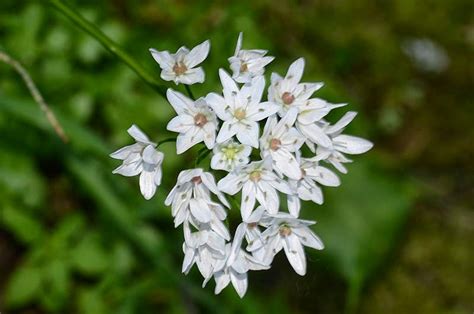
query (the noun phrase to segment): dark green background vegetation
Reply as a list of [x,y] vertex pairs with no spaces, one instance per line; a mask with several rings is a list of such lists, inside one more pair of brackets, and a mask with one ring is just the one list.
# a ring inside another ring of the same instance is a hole
[[[71,139],[67,145],[59,141],[16,72],[0,62],[0,313],[343,313],[471,313],[474,309],[474,212],[474,124],[474,68],[474,5],[471,0],[321,1],[262,0],[244,1],[124,1],[69,1],[78,12],[94,23],[159,78],[159,69],[148,52],[149,47],[174,51],[181,45],[193,46],[209,38],[212,43],[210,57],[205,61],[206,83],[192,88],[199,96],[218,89],[217,68],[228,67],[227,58],[233,53],[238,32],[244,31],[244,48],[266,48],[276,59],[267,70],[284,73],[291,62],[302,55],[307,60],[304,81],[323,81],[327,84],[317,95],[333,102],[350,102],[348,106],[329,115],[332,122],[349,109],[360,113],[347,132],[370,138],[376,147],[366,155],[356,157],[340,188],[324,188],[326,199],[324,206],[307,205],[301,216],[319,221],[314,229],[327,245],[322,252],[308,251],[308,275],[298,277],[281,255],[269,272],[251,272],[249,291],[242,301],[229,286],[220,296],[214,296],[212,282],[203,290],[197,270],[186,277],[180,273],[182,230],[174,229],[169,209],[162,203],[178,172],[194,162],[195,151],[176,157],[173,144],[165,144],[164,181],[153,201],[146,202],[139,194],[137,178],[129,179],[110,174],[117,163],[107,157],[110,152],[131,142],[125,130],[134,122],[156,141],[172,136],[164,129],[173,112],[168,103],[119,60],[44,1],[0,1],[0,49],[15,57],[27,68]],[[430,39],[447,58],[447,65],[434,70],[425,67],[406,53],[406,46],[418,39]],[[239,213],[231,213],[231,227],[238,223]]]

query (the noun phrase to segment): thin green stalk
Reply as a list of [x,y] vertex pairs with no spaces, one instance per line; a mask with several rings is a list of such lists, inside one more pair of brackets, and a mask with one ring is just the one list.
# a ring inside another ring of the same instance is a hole
[[196,100],[196,99],[193,94],[191,89],[190,86],[185,84],[185,88],[188,94],[191,99]]
[[67,4],[60,0],[48,0],[51,5],[63,14],[77,26],[93,37],[98,41],[110,52],[130,67],[134,71],[148,84],[164,97],[166,97],[166,91],[167,87],[161,84],[139,63],[128,53],[124,50],[115,42],[101,31],[97,26],[88,21],[73,8]]
[[157,147],[158,147],[163,144],[165,143],[172,142],[176,142],[177,139],[175,138],[168,138],[157,142]]
[[199,167],[197,166],[212,152],[206,147],[202,147],[198,152],[197,159],[196,157],[195,163],[195,167]]

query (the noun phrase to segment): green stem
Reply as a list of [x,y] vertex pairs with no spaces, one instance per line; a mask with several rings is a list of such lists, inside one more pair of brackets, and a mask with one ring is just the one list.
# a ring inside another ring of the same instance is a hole
[[48,0],[51,5],[63,14],[77,26],[99,41],[106,49],[126,64],[134,71],[148,84],[164,97],[166,96],[166,91],[167,87],[161,84],[139,63],[129,54],[124,50],[115,42],[106,35],[96,26],[79,14],[70,6],[60,0]]
[[163,144],[165,143],[172,142],[176,142],[177,139],[175,138],[168,138],[157,142],[157,147],[158,147]]
[[197,159],[196,157],[195,164],[195,169],[211,152],[212,151],[206,148],[208,147],[202,147],[198,152]]
[[185,88],[188,94],[191,99],[196,100],[189,85],[185,85]]

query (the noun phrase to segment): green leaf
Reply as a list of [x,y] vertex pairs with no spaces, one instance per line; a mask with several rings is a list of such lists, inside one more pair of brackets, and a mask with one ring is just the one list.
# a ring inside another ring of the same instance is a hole
[[13,274],[9,281],[6,289],[5,300],[6,305],[11,308],[22,306],[28,304],[34,300],[38,295],[41,290],[41,274],[40,270],[34,267],[24,266],[17,269]]
[[98,241],[97,237],[86,235],[82,240],[77,247],[72,250],[71,255],[71,261],[72,263],[78,271],[86,275],[92,275],[101,273],[107,269],[109,265],[110,261],[109,257]]
[[42,238],[43,234],[43,230],[41,225],[38,221],[33,218],[21,208],[14,208],[8,205],[3,207],[2,219],[0,220],[1,224],[5,226],[8,230],[14,234],[17,239],[24,243],[30,244]]
[[108,313],[106,305],[100,294],[93,290],[87,290],[83,289],[79,294],[78,303],[79,313],[85,313],[83,314],[93,313],[97,314]]
[[324,208],[318,208],[313,206],[302,214],[303,218],[310,215],[319,222],[314,228],[315,232],[320,235],[325,245],[326,249],[317,255],[326,260],[326,265],[330,265],[349,283],[348,308],[355,308],[360,290],[366,281],[378,268],[390,252],[404,223],[415,195],[412,185],[400,178],[394,178],[381,171],[373,164],[359,162],[350,167],[349,173],[341,177],[342,185],[336,189],[324,188],[326,199]]
[[69,267],[65,261],[57,259],[50,261],[44,266],[43,273],[44,274],[43,287],[41,301],[44,307],[51,312],[56,312],[64,307],[64,304],[67,302],[70,291],[70,280]]

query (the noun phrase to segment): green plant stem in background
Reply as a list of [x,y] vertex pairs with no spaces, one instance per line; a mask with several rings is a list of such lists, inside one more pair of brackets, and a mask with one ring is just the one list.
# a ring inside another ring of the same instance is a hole
[[98,41],[109,51],[130,67],[134,71],[148,84],[154,88],[158,93],[164,97],[166,96],[166,91],[167,87],[163,85],[153,77],[153,75],[146,71],[144,67],[139,63],[116,43],[106,35],[96,26],[79,14],[71,7],[62,1],[60,0],[48,0],[51,5],[59,11],[80,28],[96,39]]
[[189,85],[185,85],[185,88],[188,94],[191,99],[196,100]]
[[54,114],[50,109],[48,105],[42,96],[28,72],[20,63],[5,52],[0,51],[0,60],[14,68],[24,81],[33,98],[45,115],[51,125],[57,134],[65,143],[68,142],[68,138],[65,133],[61,125]]
[[206,147],[202,147],[198,152],[198,154],[195,161],[195,167],[199,167],[197,166],[212,152]]
[[157,147],[158,147],[165,143],[172,142],[176,142],[177,139],[175,138],[168,138],[157,142]]

